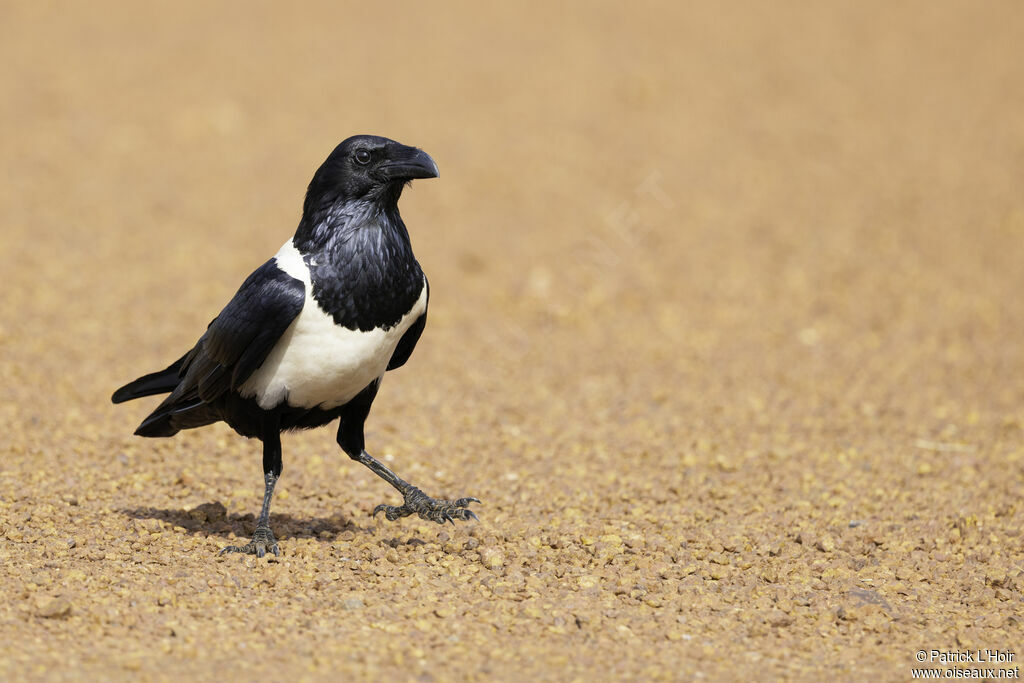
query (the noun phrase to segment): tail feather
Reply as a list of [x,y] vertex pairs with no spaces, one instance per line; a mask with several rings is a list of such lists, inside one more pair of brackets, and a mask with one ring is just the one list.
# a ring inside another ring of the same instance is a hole
[[174,390],[181,380],[180,371],[186,356],[184,356],[164,370],[148,374],[133,381],[123,386],[114,392],[111,399],[115,404],[151,395],[168,393]]
[[174,418],[179,415],[187,413],[203,406],[203,400],[197,397],[183,401],[179,398],[170,396],[140,424],[134,433],[139,436],[152,437],[161,437],[172,436],[179,431],[182,427],[176,424]]

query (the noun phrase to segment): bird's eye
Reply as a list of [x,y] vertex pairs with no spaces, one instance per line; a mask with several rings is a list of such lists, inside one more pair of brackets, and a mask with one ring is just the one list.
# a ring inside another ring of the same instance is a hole
[[357,151],[355,155],[355,159],[359,164],[364,165],[368,164],[371,159],[371,155],[366,149]]

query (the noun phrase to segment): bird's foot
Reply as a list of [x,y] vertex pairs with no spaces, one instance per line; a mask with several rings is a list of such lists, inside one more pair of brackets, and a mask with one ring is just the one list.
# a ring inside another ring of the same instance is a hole
[[273,553],[276,557],[280,555],[278,544],[269,526],[261,525],[256,527],[251,541],[247,544],[243,546],[226,546],[220,551],[219,555],[231,553],[253,554],[261,558],[268,552]]
[[387,519],[391,521],[414,514],[418,514],[420,518],[440,524],[457,520],[464,521],[471,519],[478,520],[477,515],[467,507],[472,502],[481,503],[478,499],[471,497],[465,497],[454,500],[434,499],[428,496],[416,487],[412,487],[404,494],[405,503],[400,506],[392,506],[383,504],[376,506],[371,515],[375,516],[380,512],[384,512]]

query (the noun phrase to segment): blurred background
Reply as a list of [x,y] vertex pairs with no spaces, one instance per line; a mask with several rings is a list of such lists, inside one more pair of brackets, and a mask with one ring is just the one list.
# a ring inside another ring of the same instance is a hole
[[[648,3],[361,4],[320,3],[3,3],[0,7],[0,254],[0,425],[7,435],[6,486],[60,493],[95,480],[113,508],[142,495],[117,493],[134,471],[163,471],[144,496],[168,506],[182,466],[199,482],[194,504],[242,487],[227,509],[241,515],[258,503],[258,454],[222,426],[144,444],[128,437],[148,405],[110,406],[107,397],[120,383],[167,364],[189,347],[245,277],[293,233],[311,173],[339,141],[354,133],[375,133],[426,149],[438,163],[441,177],[412,184],[400,205],[432,292],[429,326],[409,365],[388,377],[368,425],[368,443],[428,489],[485,498],[489,520],[512,538],[530,527],[570,530],[588,520],[630,520],[643,538],[700,539],[896,515],[892,507],[943,530],[979,514],[996,531],[1021,522],[1024,292],[1024,11],[1018,3],[920,3]],[[318,431],[285,441],[285,487],[328,490],[323,500],[282,503],[294,516],[370,510],[383,493]],[[950,604],[922,629],[936,628],[958,608]]]
[[[851,396],[878,410],[983,401],[994,410],[1011,410],[1022,396],[1012,378],[1021,367],[1019,290],[1024,214],[1020,191],[1024,144],[1018,14],[960,6],[829,4],[789,11],[775,5],[679,6],[601,4],[491,8],[401,5],[384,13],[360,6],[182,5],[169,9],[4,4],[2,245],[9,265],[3,321],[8,391],[63,380],[83,410],[110,411],[90,398],[187,347],[246,275],[292,233],[310,174],[340,139],[368,131],[423,147],[436,157],[444,175],[437,183],[417,183],[402,201],[414,244],[436,291],[420,370],[451,364],[444,400],[473,386],[506,408],[529,405],[529,414],[579,410],[603,424],[670,406],[666,416],[708,419],[707,402],[801,406],[806,413],[851,408]],[[896,398],[909,383],[920,391]],[[20,405],[50,398],[17,397]]]

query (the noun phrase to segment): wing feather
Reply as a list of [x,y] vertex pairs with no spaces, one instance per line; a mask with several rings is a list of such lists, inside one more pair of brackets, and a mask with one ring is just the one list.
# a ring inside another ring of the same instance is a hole
[[174,390],[140,426],[137,432],[155,431],[166,432],[171,417],[215,401],[226,393],[237,390],[264,362],[274,346],[301,311],[305,301],[305,285],[278,267],[275,259],[270,259],[248,277],[228,304],[210,324],[195,346],[183,359],[181,369],[182,379]]

